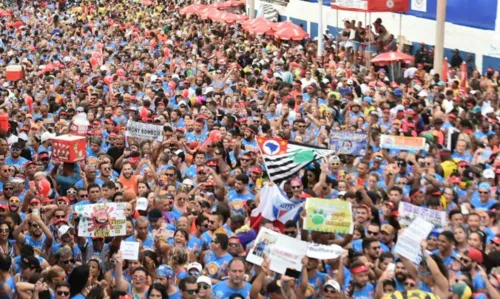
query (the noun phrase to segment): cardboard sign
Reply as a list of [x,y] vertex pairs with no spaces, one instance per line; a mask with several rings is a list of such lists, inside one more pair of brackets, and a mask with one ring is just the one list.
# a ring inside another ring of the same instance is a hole
[[252,247],[247,256],[247,261],[260,266],[265,255],[271,261],[270,270],[284,275],[287,269],[290,269],[301,272],[302,268],[302,258],[306,255],[307,249],[307,243],[265,228],[261,228],[257,237]]
[[137,261],[139,258],[139,242],[127,241],[122,241],[120,245],[120,250],[122,254],[122,256],[124,260],[128,260]]
[[421,240],[426,239],[430,232],[432,231],[433,225],[425,220],[420,218],[416,218],[398,239],[394,252],[398,254],[407,258],[414,263],[417,264],[421,261],[421,248],[420,244]]
[[127,121],[126,132],[127,136],[136,138],[141,139],[146,139],[153,140],[163,135],[163,126],[137,122],[133,121]]

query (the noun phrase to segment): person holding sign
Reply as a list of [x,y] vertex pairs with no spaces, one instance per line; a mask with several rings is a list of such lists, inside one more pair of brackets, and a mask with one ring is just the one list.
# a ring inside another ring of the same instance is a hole
[[401,257],[402,260],[410,276],[416,279],[418,279],[419,289],[424,291],[433,293],[440,298],[447,298],[449,286],[448,277],[448,272],[441,258],[436,255],[430,255],[427,251],[427,241],[422,239],[420,245],[423,258],[419,266],[417,267],[405,257]]

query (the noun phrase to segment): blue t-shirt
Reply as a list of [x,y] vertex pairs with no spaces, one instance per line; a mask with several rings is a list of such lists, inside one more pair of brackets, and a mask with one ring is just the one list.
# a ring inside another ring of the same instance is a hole
[[322,287],[325,282],[327,277],[328,277],[327,274],[322,272],[316,271],[316,272],[315,276],[311,277],[309,277],[308,281],[308,285],[306,291],[306,298],[311,299],[315,297],[314,294],[316,294],[318,290]]
[[480,198],[472,198],[471,200],[471,204],[474,205],[475,209],[478,210],[485,211],[483,210],[488,210],[494,205],[498,202],[497,201],[492,199],[489,200],[485,203],[481,202]]
[[356,299],[369,299],[374,298],[374,291],[375,289],[373,285],[369,283],[362,289],[360,290],[355,290],[353,294],[353,298]]
[[227,253],[222,257],[218,257],[212,250],[206,252],[204,259],[205,268],[207,269],[208,275],[209,277],[217,279],[221,277],[225,276],[226,272],[227,265],[233,258],[231,254]]
[[247,282],[245,282],[245,286],[243,288],[239,289],[235,289],[231,288],[227,285],[227,281],[223,281],[214,285],[212,289],[212,293],[214,298],[217,299],[226,299],[230,297],[231,295],[235,294],[239,294],[243,297],[245,298],[249,297],[250,292],[251,288],[251,284]]
[[244,206],[245,208],[245,204],[248,200],[252,200],[254,199],[254,195],[250,192],[246,193],[239,193],[235,190],[230,190],[227,195],[228,202],[230,207],[231,207],[232,212],[238,214],[244,214],[245,211]]
[[32,236],[30,235],[25,235],[25,244],[28,245],[32,246],[34,248],[39,249],[42,253],[43,251],[45,246],[46,240],[47,239],[45,235],[42,235],[42,238],[39,240],[34,240]]
[[[154,250],[154,239],[152,235],[148,235],[147,239],[143,241],[142,242],[143,247],[146,251],[148,249],[150,250]],[[130,241],[137,242],[137,240],[135,236],[131,236],[124,240],[126,241]]]

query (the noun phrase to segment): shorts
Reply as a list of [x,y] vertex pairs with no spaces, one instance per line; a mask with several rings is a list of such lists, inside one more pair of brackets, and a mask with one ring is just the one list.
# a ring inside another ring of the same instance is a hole
[[353,50],[354,51],[358,51],[360,47],[360,43],[358,42],[349,40],[348,42],[347,40],[345,47],[348,48],[352,48]]

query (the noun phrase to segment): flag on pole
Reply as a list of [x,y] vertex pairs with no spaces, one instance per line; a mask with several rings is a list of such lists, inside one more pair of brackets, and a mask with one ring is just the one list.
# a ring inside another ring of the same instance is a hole
[[279,138],[273,138],[257,137],[257,142],[263,158],[270,180],[277,184],[293,177],[301,169],[311,162],[330,155],[334,153],[334,151],[323,148],[290,142]]
[[292,201],[287,198],[276,184],[271,185],[267,184],[263,186],[261,191],[260,202],[258,206],[251,212],[251,227],[257,230],[262,219],[267,219],[273,222],[273,226],[283,232],[284,224],[289,220],[297,221],[302,207],[302,201]]

